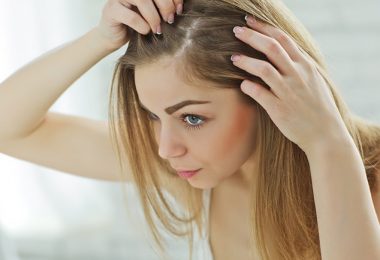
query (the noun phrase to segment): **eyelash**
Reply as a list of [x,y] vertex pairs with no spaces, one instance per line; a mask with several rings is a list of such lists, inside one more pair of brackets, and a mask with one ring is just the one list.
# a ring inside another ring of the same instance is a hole
[[[202,127],[206,120],[204,117],[198,115],[192,114],[188,114],[184,113],[180,115],[181,122],[182,121],[183,122],[187,130],[198,130]],[[197,118],[204,122],[200,123],[202,124],[195,125],[192,125],[185,122],[185,118],[189,117],[187,116],[192,116]],[[154,117],[155,115],[151,113],[148,113],[148,117],[149,119],[154,121],[158,119]]]

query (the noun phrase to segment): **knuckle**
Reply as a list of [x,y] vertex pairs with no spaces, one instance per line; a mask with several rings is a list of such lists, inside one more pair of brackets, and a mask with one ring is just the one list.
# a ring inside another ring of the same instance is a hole
[[305,50],[301,49],[300,50],[302,54],[302,59],[300,59],[300,63],[303,64],[309,63],[309,65],[312,65],[314,62],[314,60]]
[[277,32],[276,30],[275,37],[279,43],[287,43],[289,40],[288,36],[284,33],[283,32],[278,30]]
[[267,48],[268,52],[272,53],[276,53],[276,54],[280,52],[280,47],[279,43],[275,40],[269,40],[268,45],[267,43]]
[[259,73],[263,76],[269,76],[271,73],[271,65],[269,63],[263,62],[259,67]]
[[139,22],[139,15],[135,13],[134,13],[130,15],[129,15],[125,18],[129,24],[138,24]]
[[297,69],[297,64],[293,62],[291,62],[288,67],[289,67],[289,71],[290,71],[295,74],[298,72]]
[[304,64],[304,67],[307,72],[310,73],[314,72],[315,68],[314,63],[313,65],[312,61],[308,60],[306,60]]

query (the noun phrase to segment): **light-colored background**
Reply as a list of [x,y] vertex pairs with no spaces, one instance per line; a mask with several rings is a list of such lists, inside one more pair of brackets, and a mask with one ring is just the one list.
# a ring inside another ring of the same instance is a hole
[[[0,259],[54,260],[157,259],[146,238],[146,227],[141,224],[142,215],[132,187],[127,186],[129,215],[124,204],[121,184],[85,179],[38,166],[0,154],[0,231]],[[286,0],[285,2],[310,31],[325,55],[333,78],[338,85],[349,107],[357,114],[372,121],[380,122],[380,15],[380,0],[355,1],[351,0],[320,0],[316,1]],[[38,56],[55,47],[80,36],[98,23],[104,0],[26,0],[12,1],[0,0],[0,82],[20,67]],[[101,61],[69,88],[51,109],[55,111],[106,120],[107,112],[108,92],[115,60],[126,50],[123,48]],[[184,259],[184,243],[174,240],[169,249],[174,259]]]

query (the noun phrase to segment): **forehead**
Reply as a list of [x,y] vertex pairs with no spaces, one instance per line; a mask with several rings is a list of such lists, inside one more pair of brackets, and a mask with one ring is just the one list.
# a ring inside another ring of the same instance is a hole
[[136,87],[140,100],[143,104],[152,104],[158,100],[173,103],[188,99],[197,99],[217,101],[222,100],[226,101],[226,97],[230,99],[234,96],[236,96],[236,89],[231,89],[219,87],[211,87],[211,83],[206,82],[194,84],[189,84],[182,79],[177,69],[178,63],[175,62],[173,58],[162,58],[156,62],[135,67],[135,81]]

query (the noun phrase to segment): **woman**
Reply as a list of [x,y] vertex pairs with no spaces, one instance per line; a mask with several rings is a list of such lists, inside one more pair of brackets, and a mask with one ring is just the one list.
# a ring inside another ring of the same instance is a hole
[[[60,170],[92,178],[134,181],[138,187],[146,218],[158,245],[163,246],[159,224],[177,236],[187,235],[191,246],[196,231],[203,235],[206,258],[221,259],[380,259],[380,230],[375,210],[380,208],[376,185],[377,165],[380,158],[380,127],[364,122],[350,113],[328,76],[320,54],[307,32],[279,1],[231,1],[189,0],[183,4],[179,1],[124,1],[108,0],[99,25],[79,39],[23,68],[1,84],[0,93],[1,152]],[[109,134],[106,124],[49,112],[49,107],[70,84],[98,61],[128,42],[128,49],[116,66],[111,94]],[[168,190],[184,208],[177,213],[166,199],[162,190]],[[16,100],[26,106],[23,112],[12,111],[9,101]],[[63,76],[51,80],[56,64],[60,64]],[[160,22],[160,15],[168,24]],[[76,154],[67,153],[75,148]]]

